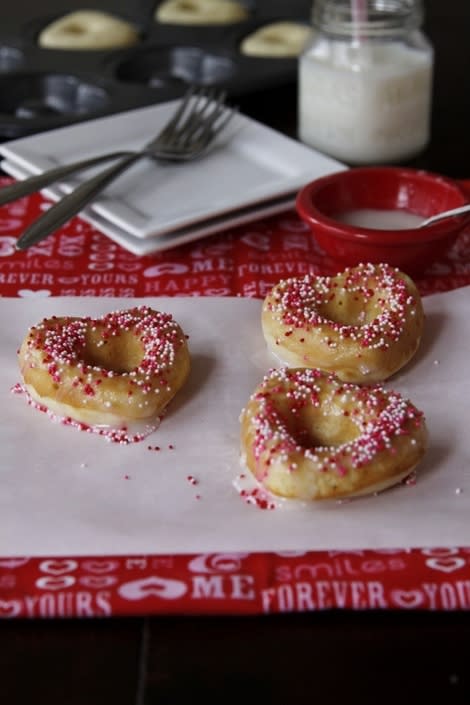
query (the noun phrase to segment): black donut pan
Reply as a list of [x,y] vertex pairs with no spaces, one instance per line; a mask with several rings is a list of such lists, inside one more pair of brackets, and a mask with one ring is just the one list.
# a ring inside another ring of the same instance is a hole
[[[48,2],[34,3],[36,15],[26,12],[21,0],[14,0],[0,23],[0,140],[7,140],[74,123],[169,100],[181,96],[189,83],[224,88],[230,100],[260,91],[295,82],[297,77],[297,59],[248,57],[240,54],[239,45],[243,38],[265,24],[279,20],[309,22],[311,3],[303,0],[240,0],[250,12],[247,20],[228,25],[182,25],[158,23],[153,16],[159,1],[102,2],[96,5],[61,2],[48,8]],[[41,48],[36,41],[40,31],[56,19],[79,9],[103,10],[135,24],[140,32],[140,41],[132,47],[115,50],[60,50]]]

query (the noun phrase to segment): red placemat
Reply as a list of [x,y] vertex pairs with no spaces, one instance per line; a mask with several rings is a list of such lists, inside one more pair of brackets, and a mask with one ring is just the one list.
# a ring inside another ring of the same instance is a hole
[[[470,547],[419,549],[413,550],[308,552],[300,554],[217,554],[162,556],[0,558],[0,617],[79,617],[154,614],[255,614],[339,608],[366,609],[466,609],[470,607]],[[262,220],[157,255],[140,257],[130,254],[77,217],[45,241],[21,253],[14,250],[18,234],[48,206],[39,195],[0,208],[0,295],[7,297],[79,296],[130,297],[163,296],[241,296],[262,298],[279,279],[309,273],[336,274],[337,266],[323,255],[294,211]],[[416,282],[423,295],[470,285],[470,231],[463,233],[445,259],[435,264]]]

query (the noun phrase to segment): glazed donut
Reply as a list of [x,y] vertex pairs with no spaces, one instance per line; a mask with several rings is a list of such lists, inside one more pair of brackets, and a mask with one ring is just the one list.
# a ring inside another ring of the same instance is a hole
[[243,4],[234,0],[166,0],[159,5],[155,12],[155,20],[162,23],[184,24],[188,25],[211,24],[227,24],[239,22],[245,20],[249,15],[248,11]]
[[80,50],[96,50],[130,46],[136,44],[139,40],[139,35],[137,30],[131,23],[103,12],[92,10],[83,10],[70,13],[49,24],[39,35],[38,42],[41,47],[51,49]]
[[34,401],[62,418],[69,418],[89,426],[119,427],[130,422],[155,421],[186,380],[190,366],[190,358],[185,335],[171,314],[155,311],[145,305],[127,310],[113,311],[100,318],[56,317],[49,318],[30,328],[19,350],[19,365],[25,388]]
[[272,494],[291,499],[312,500],[347,497],[378,492],[406,478],[425,454],[427,442],[427,431],[423,413],[397,393],[377,385],[363,386],[342,382],[336,376],[316,369],[283,368],[270,370],[253,394],[241,415],[241,451],[243,461],[260,484]]
[[264,26],[253,33],[244,38],[240,45],[240,50],[242,54],[250,56],[265,57],[296,57],[300,54],[311,35],[311,30],[308,26],[301,23],[289,21],[280,21]]
[[371,383],[385,380],[405,365],[415,353],[420,343],[424,322],[424,315],[420,295],[413,281],[405,274],[385,264],[361,264],[356,267],[346,269],[334,277],[322,277],[311,275],[283,280],[273,287],[264,300],[262,310],[262,330],[269,349],[282,361],[293,367],[316,367],[335,373],[341,380],[359,383]]

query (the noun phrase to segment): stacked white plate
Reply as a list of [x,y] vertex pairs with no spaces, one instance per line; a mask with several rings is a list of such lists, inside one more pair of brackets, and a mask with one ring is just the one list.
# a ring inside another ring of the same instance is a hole
[[[344,165],[243,115],[237,115],[224,135],[206,156],[194,162],[182,164],[164,163],[147,158],[140,161],[116,180],[91,204],[80,213],[83,218],[132,253],[142,255],[170,248],[262,217],[276,214],[293,206],[297,191],[306,183],[322,175],[343,169]],[[61,128],[0,144],[1,167],[7,173],[21,180],[60,165],[117,150],[138,150],[160,130],[175,109],[177,102],[173,101]],[[56,201],[104,166],[85,171],[43,190],[45,195]]]

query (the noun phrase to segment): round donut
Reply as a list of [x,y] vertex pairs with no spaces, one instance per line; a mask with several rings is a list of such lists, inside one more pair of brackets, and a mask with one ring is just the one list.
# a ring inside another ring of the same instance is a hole
[[139,34],[137,30],[131,23],[100,11],[90,10],[83,10],[69,13],[46,26],[39,35],[38,42],[41,47],[51,49],[74,50],[97,50],[131,46],[139,42]]
[[289,21],[280,21],[266,25],[244,38],[240,45],[240,52],[245,55],[260,57],[277,57],[286,58],[299,56],[312,34],[310,27],[301,23]]
[[119,427],[123,423],[135,421],[153,421],[157,418],[184,383],[189,373],[190,359],[186,338],[178,323],[169,314],[153,310],[145,305],[127,310],[114,311],[99,318],[51,317],[30,328],[19,349],[19,365],[25,387],[32,399],[59,416],[93,426]]
[[155,12],[155,20],[162,23],[166,23],[192,25],[197,25],[201,24],[212,25],[230,24],[242,21],[248,18],[249,12],[245,6],[235,0],[166,0],[159,5]]
[[415,353],[420,343],[424,322],[424,315],[420,295],[413,281],[405,274],[386,264],[362,264],[331,277],[321,277],[313,275],[282,280],[267,294],[262,306],[262,330],[269,349],[281,360],[292,367],[316,367],[335,373],[341,380],[358,383],[371,383],[385,380],[405,365]]
[[245,464],[262,486],[274,495],[292,499],[313,500],[349,497],[377,492],[399,482],[408,476],[424,455],[427,443],[427,431],[423,413],[396,392],[386,390],[379,385],[363,386],[343,382],[333,375],[317,369],[295,368],[272,369],[253,393],[241,415],[241,452]]

